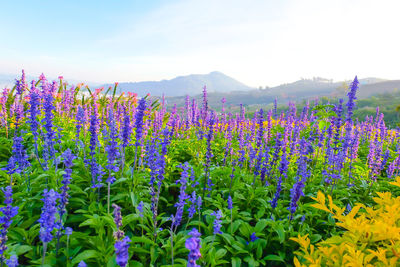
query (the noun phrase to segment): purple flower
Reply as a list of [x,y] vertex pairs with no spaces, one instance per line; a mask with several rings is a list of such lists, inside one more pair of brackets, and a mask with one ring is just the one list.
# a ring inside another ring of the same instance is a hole
[[174,205],[177,209],[176,214],[171,216],[172,222],[171,228],[173,232],[177,229],[181,222],[186,199],[190,198],[189,197],[185,191],[187,186],[187,179],[189,176],[188,171],[189,167],[187,162],[186,162],[182,165],[177,166],[182,169],[181,178],[175,182],[180,182],[181,184],[180,190],[180,194],[178,198],[178,202]]
[[35,143],[37,140],[39,123],[37,118],[40,113],[40,111],[38,107],[40,104],[40,97],[34,84],[34,81],[32,81],[32,85],[30,91],[30,98],[29,103],[30,107],[29,109],[30,117],[28,122],[30,125],[31,131],[35,139]]
[[58,193],[52,189],[49,191],[46,189],[44,189],[43,196],[42,200],[44,204],[42,208],[41,218],[37,221],[40,223],[40,238],[43,243],[49,243],[53,238],[52,232],[56,225],[55,222],[57,209],[56,207],[57,201],[60,197]]
[[124,236],[124,232],[120,229],[122,226],[122,222],[121,207],[115,204],[112,204],[113,209],[114,208],[113,214],[114,218],[114,221],[117,227],[117,231],[114,233],[114,237],[118,240],[122,238]]
[[140,214],[140,217],[143,217],[143,207],[144,205],[143,201],[141,201],[138,206],[137,208]]
[[228,208],[229,210],[233,209],[233,204],[231,195],[229,195],[228,198],[227,202],[228,204]]
[[201,236],[201,235],[196,228],[193,228],[191,232],[189,232],[190,237],[187,239],[185,243],[185,247],[189,250],[188,258],[188,262],[187,266],[190,267],[200,267],[200,265],[197,265],[196,261],[201,257],[200,248],[201,248],[200,241],[201,241],[199,237]]
[[190,208],[189,206],[188,213],[189,213],[188,216],[189,219],[193,218],[193,217],[196,212],[196,206],[197,198],[196,191],[195,192],[194,190],[189,198]]
[[57,233],[57,237],[60,238],[61,236],[61,231],[63,228],[63,224],[62,220],[63,216],[66,212],[66,206],[68,203],[69,194],[68,193],[70,181],[71,181],[72,169],[73,164],[72,161],[76,158],[69,148],[61,155],[64,159],[64,163],[66,167],[65,172],[63,176],[63,180],[60,182],[64,185],[59,189],[61,189],[60,198],[60,202],[58,206],[58,209],[59,219],[56,226],[59,229]]
[[291,220],[293,218],[293,214],[294,214],[297,208],[298,204],[298,202],[301,196],[304,196],[304,194],[302,190],[305,185],[301,179],[294,184],[292,189],[290,189],[290,193],[291,199],[290,205],[288,208],[291,214],[290,217]]
[[65,230],[65,235],[70,236],[71,235],[73,231],[71,227],[66,227]]
[[69,185],[71,180],[73,162],[72,162],[76,157],[69,148],[62,154],[63,160],[64,158],[65,169],[65,173],[63,176],[63,180],[60,182],[64,185],[60,188],[61,190],[60,199],[60,203],[59,207],[61,214],[60,212],[60,217],[62,217],[65,211],[65,208],[68,203],[69,194],[68,196]]
[[87,264],[83,261],[81,261],[78,265],[77,267],[87,267]]
[[114,176],[111,174],[114,172],[118,172],[119,168],[117,162],[117,158],[120,156],[117,139],[118,135],[117,131],[116,124],[112,109],[110,109],[109,114],[109,126],[108,139],[108,143],[105,149],[107,153],[107,161],[108,163],[106,167],[107,168],[109,172],[109,176],[106,181],[111,184],[115,182],[116,180]]
[[7,232],[12,222],[12,218],[16,216],[18,213],[18,207],[13,207],[12,204],[13,201],[12,196],[12,188],[11,186],[7,186],[3,191],[5,199],[4,201],[5,207],[1,207],[0,210],[3,214],[0,218],[1,229],[0,232],[0,256],[2,261],[4,261],[4,253],[7,248],[6,244],[7,238]]
[[6,263],[8,267],[15,267],[19,266],[18,259],[19,258],[15,255],[13,255],[9,257],[11,258],[7,260],[6,259]]
[[[52,93],[50,92],[42,93],[44,93],[44,98],[43,107],[45,115],[42,121],[44,123],[44,127],[46,131],[45,140],[45,144],[44,142],[45,148],[45,158],[52,158],[53,160],[54,165],[55,163],[55,147],[54,149],[55,141],[55,134],[53,122],[54,115],[53,111],[55,110],[54,103],[54,98]],[[53,83],[51,87],[53,89],[56,85]],[[47,88],[47,86],[43,89]]]
[[211,191],[213,185],[211,180],[210,177],[209,169],[211,164],[211,159],[213,156],[211,146],[211,141],[213,136],[214,124],[215,120],[213,111],[211,113],[209,123],[209,129],[208,133],[206,137],[207,146],[205,158],[206,162],[205,163],[205,171],[204,169],[205,175],[205,179],[203,187],[203,199],[204,197],[205,191],[206,189],[210,191]]
[[129,144],[131,138],[132,128],[132,127],[130,123],[130,117],[129,113],[126,108],[125,106],[124,108],[124,118],[122,128],[122,147],[125,149]]
[[119,266],[123,267],[127,265],[129,258],[129,254],[128,250],[130,245],[129,246],[129,242],[131,242],[130,238],[127,236],[120,240],[116,241],[114,246],[116,255],[116,261]]
[[346,121],[349,123],[353,122],[352,121],[353,110],[355,106],[355,104],[354,100],[356,100],[356,90],[357,92],[359,81],[358,83],[357,77],[356,75],[353,81],[350,86],[350,90],[347,95],[348,97],[348,101],[346,105],[347,107],[347,116]]
[[79,105],[76,115],[76,142],[77,144],[80,136],[80,134],[81,130],[84,126],[86,122],[85,121],[85,113],[84,109],[80,106]]
[[219,210],[216,212],[211,213],[212,216],[215,216],[215,219],[213,223],[213,233],[216,234],[222,234],[221,228],[222,228],[221,222],[223,221],[221,219],[223,215],[221,211],[222,210]]
[[23,138],[22,136],[18,136],[17,131],[14,137],[12,149],[12,155],[10,158],[8,163],[4,169],[5,170],[7,170],[10,175],[14,173],[20,173],[24,171],[28,166],[32,166],[28,160],[28,156],[24,147],[22,143],[23,142]]
[[246,243],[249,244],[250,242],[254,242],[258,239],[259,239],[256,235],[256,234],[257,233],[253,232],[250,237],[250,241]]
[[146,100],[145,98],[141,98],[138,103],[137,109],[135,115],[135,120],[136,138],[136,146],[140,146],[141,145],[140,143],[143,133],[143,122],[144,112],[146,109]]
[[98,132],[99,124],[97,112],[97,106],[95,105],[94,104],[90,120],[90,125],[89,129],[90,135],[90,144],[89,146],[91,159],[90,163],[92,179],[92,188],[96,188],[101,187],[102,176],[102,172],[101,167],[97,162],[96,157],[96,150],[98,143]]

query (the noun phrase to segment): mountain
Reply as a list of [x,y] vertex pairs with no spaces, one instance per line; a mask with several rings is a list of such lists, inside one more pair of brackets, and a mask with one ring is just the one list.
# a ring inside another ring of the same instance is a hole
[[[170,80],[135,82],[124,82],[118,84],[119,92],[134,92],[139,94],[137,95],[144,95],[148,93],[154,96],[162,96],[163,94],[168,97],[189,95],[193,96],[200,93],[205,85],[207,86],[207,92],[212,93],[225,93],[235,91],[248,91],[254,89],[254,88],[247,86],[240,82],[220,72],[215,71],[208,74],[195,74],[184,76],[180,76]],[[114,85],[106,84],[105,87],[112,86]]]
[[[274,87],[262,89],[256,89],[244,91],[236,91],[224,93],[217,92],[208,94],[208,102],[211,108],[221,108],[221,99],[225,98],[226,102],[225,107],[236,107],[240,104],[247,106],[263,106],[271,104],[276,97],[279,103],[285,104],[289,101],[299,102],[305,99],[314,99],[318,97],[336,97],[345,98],[348,91],[347,85],[352,81],[334,82],[331,80],[318,77],[311,79],[303,79],[290,83],[284,84]],[[368,78],[359,79],[360,86],[357,92],[357,98],[361,99],[374,95],[385,93],[391,93],[400,89],[400,81],[396,80],[388,80],[370,77]],[[185,96],[167,98],[167,102],[169,106],[176,104],[179,106],[183,106],[185,102]],[[194,96],[198,103],[201,101],[201,94]]]

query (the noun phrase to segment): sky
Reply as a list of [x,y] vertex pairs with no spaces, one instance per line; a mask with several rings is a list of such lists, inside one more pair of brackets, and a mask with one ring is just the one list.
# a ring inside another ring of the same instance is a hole
[[250,86],[274,86],[303,78],[322,77],[339,81],[352,79],[356,74],[360,77],[377,77],[391,79],[400,79],[400,48],[399,19],[400,1],[378,0],[283,0],[279,1],[271,0],[183,0],[115,1],[41,0],[7,1],[1,0],[0,17],[0,73],[18,75],[24,68],[28,75],[37,76],[42,72],[49,77],[63,76],[67,79],[99,83],[171,79],[177,76],[192,74],[203,74],[215,71],[220,71]]

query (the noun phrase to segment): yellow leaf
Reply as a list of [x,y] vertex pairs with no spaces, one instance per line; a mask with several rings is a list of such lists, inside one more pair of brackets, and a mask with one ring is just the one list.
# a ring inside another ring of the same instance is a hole
[[294,263],[295,267],[301,267],[302,266],[298,260],[297,257],[294,257]]

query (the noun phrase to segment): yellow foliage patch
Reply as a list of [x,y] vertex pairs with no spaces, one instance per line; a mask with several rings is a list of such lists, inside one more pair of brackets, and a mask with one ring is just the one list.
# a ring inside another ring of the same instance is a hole
[[[313,207],[330,213],[338,222],[335,224],[347,230],[342,235],[334,236],[315,245],[311,244],[308,235],[291,238],[300,245],[300,250],[294,253],[299,256],[294,258],[294,263],[295,267],[310,266],[393,266],[400,266],[400,197],[394,198],[390,192],[378,192],[374,200],[376,204],[374,207],[366,207],[362,204],[357,204],[348,214],[344,214],[345,208],[341,208],[333,203],[331,196],[327,196],[328,200],[328,205],[326,202],[326,197],[322,192],[318,192],[317,197],[313,199],[318,203],[312,204]],[[395,182],[391,182],[391,184],[400,187],[400,177],[397,177]]]

